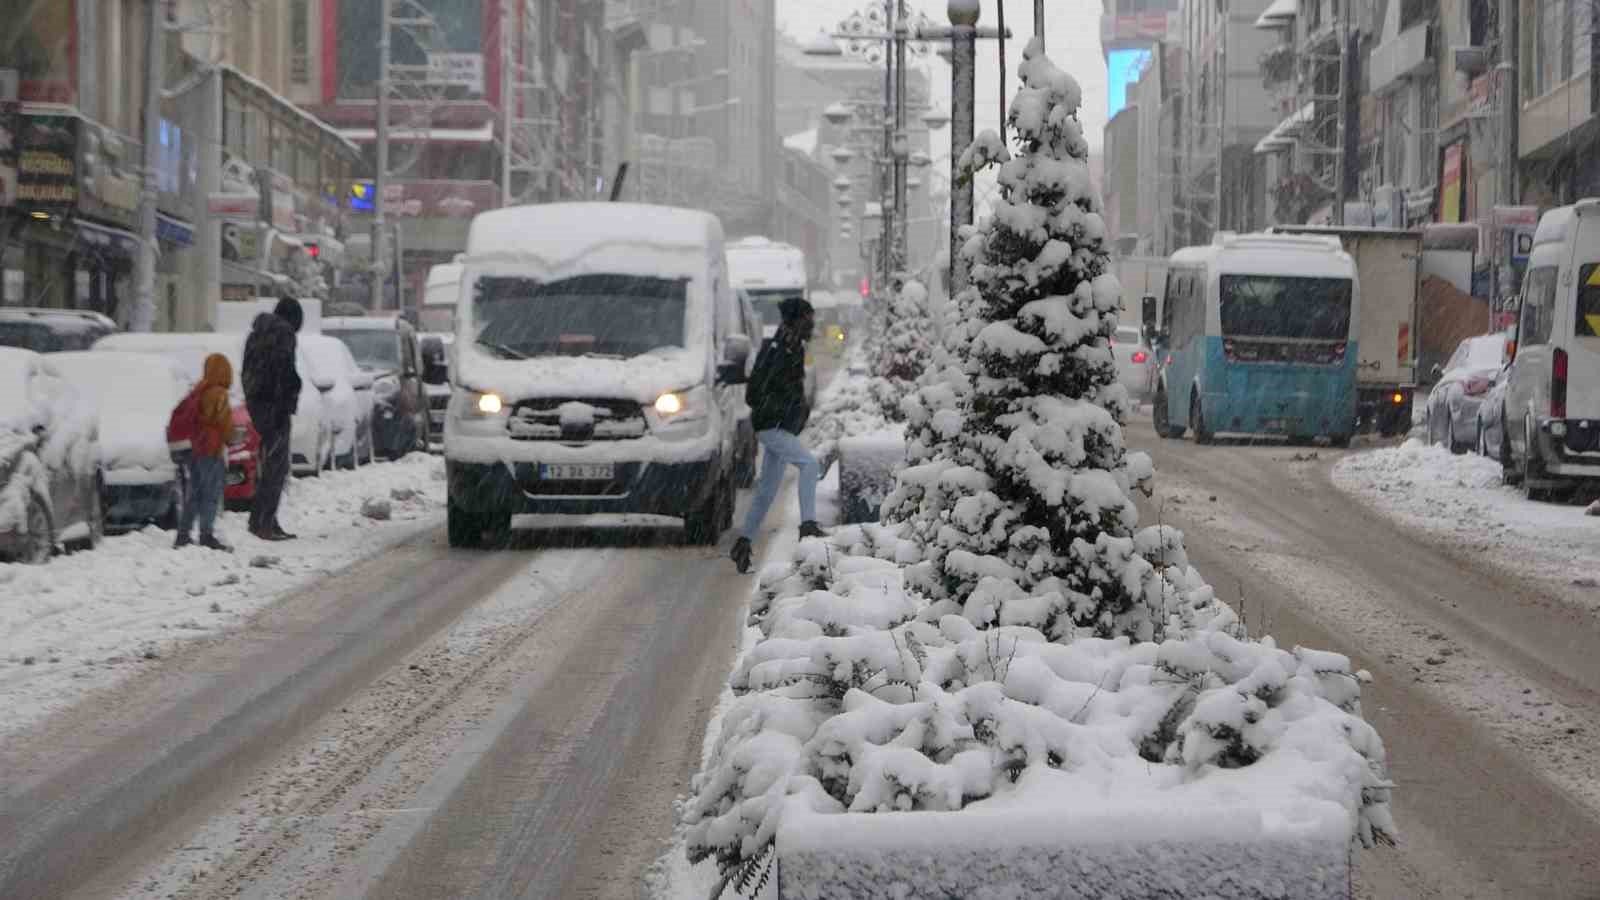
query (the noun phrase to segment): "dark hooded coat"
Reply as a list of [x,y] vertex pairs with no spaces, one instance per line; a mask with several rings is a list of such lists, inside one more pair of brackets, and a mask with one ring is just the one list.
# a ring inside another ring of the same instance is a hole
[[274,312],[257,315],[245,344],[241,378],[247,404],[255,427],[263,433],[288,431],[301,389],[301,380],[296,369],[296,334],[303,319],[303,313],[297,300],[286,298],[279,302]]

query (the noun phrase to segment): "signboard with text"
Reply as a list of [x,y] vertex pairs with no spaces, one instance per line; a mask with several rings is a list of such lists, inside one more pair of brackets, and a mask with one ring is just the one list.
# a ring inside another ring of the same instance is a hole
[[17,169],[16,205],[37,209],[65,211],[76,206],[78,200],[77,145],[77,119],[69,116],[38,116],[26,115],[19,118],[20,123],[16,137]]
[[484,55],[480,53],[446,52],[428,53],[427,83],[433,85],[462,87],[470,92],[480,94],[484,93],[485,77]]

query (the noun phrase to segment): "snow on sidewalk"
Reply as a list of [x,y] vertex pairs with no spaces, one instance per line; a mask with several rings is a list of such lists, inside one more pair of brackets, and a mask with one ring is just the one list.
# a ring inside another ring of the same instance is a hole
[[[292,480],[281,511],[282,524],[299,539],[271,544],[248,536],[246,512],[223,512],[217,534],[235,548],[231,555],[191,546],[174,551],[172,532],[152,528],[108,538],[94,550],[61,555],[44,565],[0,564],[0,709],[0,738],[12,735],[89,693],[135,675],[142,663],[169,655],[175,643],[232,628],[287,593],[441,523],[444,497],[443,464],[439,458],[416,453],[399,461]],[[363,514],[362,505],[371,498],[388,501],[390,517],[382,522]]]
[[1334,485],[1359,498],[1406,527],[1417,529],[1455,550],[1486,557],[1497,566],[1552,585],[1558,593],[1591,613],[1600,613],[1600,544],[1600,519],[1586,516],[1582,505],[1528,501],[1515,487],[1502,486],[1500,463],[1473,454],[1454,456],[1447,449],[1412,439],[1398,446],[1345,457],[1333,470]]

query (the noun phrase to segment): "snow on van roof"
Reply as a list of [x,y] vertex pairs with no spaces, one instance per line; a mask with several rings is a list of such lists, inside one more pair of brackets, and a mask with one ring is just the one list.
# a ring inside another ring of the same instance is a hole
[[630,245],[673,250],[698,249],[722,239],[720,220],[708,212],[643,204],[590,202],[526,205],[480,213],[471,223],[467,244],[468,259],[488,257],[526,258],[553,267],[575,260],[600,247]]
[[727,247],[727,254],[730,280],[737,287],[758,288],[764,286],[783,287],[806,284],[808,279],[804,252],[798,247],[760,237],[743,238]]
[[1534,242],[1535,246],[1542,244],[1563,243],[1576,213],[1574,205],[1550,209],[1541,216],[1535,232]]
[[464,267],[459,263],[445,263],[433,266],[429,270],[426,283],[427,288],[458,283],[461,279]]

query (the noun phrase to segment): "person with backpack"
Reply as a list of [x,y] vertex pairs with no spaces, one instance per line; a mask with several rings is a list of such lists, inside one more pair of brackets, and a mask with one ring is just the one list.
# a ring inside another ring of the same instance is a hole
[[821,471],[817,459],[799,438],[809,419],[811,408],[805,394],[805,350],[815,328],[814,310],[808,302],[796,296],[785,299],[779,307],[783,318],[775,335],[762,345],[747,386],[747,402],[752,410],[752,424],[765,455],[755,495],[730,555],[740,573],[750,572],[753,539],[781,487],[785,467],[792,465],[799,469],[798,489],[802,520],[799,530],[800,538],[819,537],[824,534],[816,521],[816,490]]
[[272,312],[256,316],[245,345],[241,376],[248,410],[261,440],[257,487],[250,515],[249,530],[252,535],[267,541],[289,540],[296,537],[283,529],[278,520],[278,511],[290,469],[291,421],[298,403],[302,383],[296,369],[296,335],[303,322],[303,311],[297,300],[287,297],[280,300]]
[[204,362],[202,379],[178,405],[168,429],[169,447],[185,467],[188,489],[185,493],[174,548],[181,548],[194,542],[190,530],[199,522],[199,546],[230,553],[232,548],[216,537],[214,528],[224,489],[226,466],[227,440],[232,428],[232,407],[229,393],[233,380],[232,366],[224,355],[213,353]]

